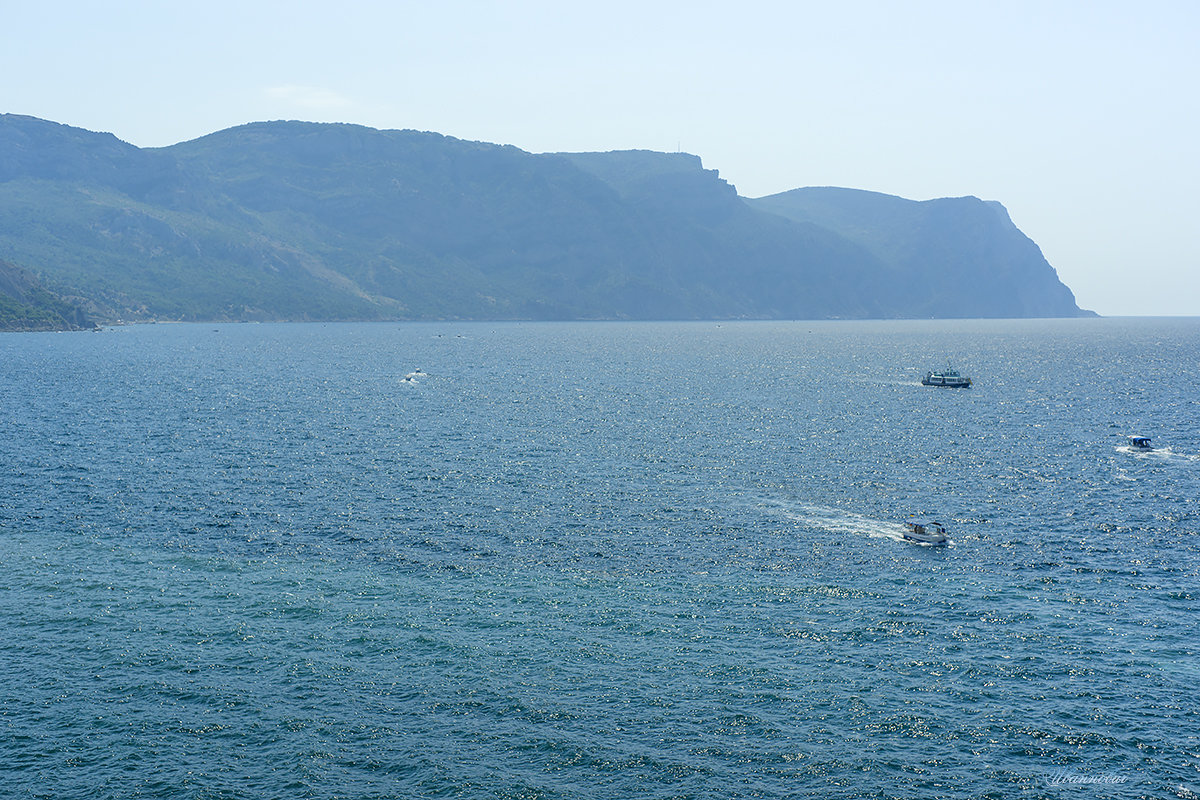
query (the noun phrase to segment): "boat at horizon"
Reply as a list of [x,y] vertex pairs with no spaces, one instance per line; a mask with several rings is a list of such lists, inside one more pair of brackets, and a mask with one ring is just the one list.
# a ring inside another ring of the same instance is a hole
[[929,386],[938,386],[952,388],[968,388],[973,384],[970,377],[961,375],[956,369],[948,366],[946,369],[938,371],[930,371],[921,380],[922,385]]

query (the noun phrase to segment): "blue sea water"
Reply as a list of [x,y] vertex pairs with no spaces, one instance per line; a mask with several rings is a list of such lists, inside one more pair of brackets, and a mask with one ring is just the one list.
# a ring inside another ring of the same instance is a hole
[[[713,323],[152,325],[81,334],[3,334],[0,343],[0,796],[15,798],[664,798],[1200,797],[1200,320],[1097,319],[1025,321]],[[941,518],[953,542],[937,548],[903,541],[901,521],[911,513]],[[918,376],[951,360],[976,380],[970,391],[921,387]],[[1130,451],[1126,434],[1153,435],[1155,451]]]

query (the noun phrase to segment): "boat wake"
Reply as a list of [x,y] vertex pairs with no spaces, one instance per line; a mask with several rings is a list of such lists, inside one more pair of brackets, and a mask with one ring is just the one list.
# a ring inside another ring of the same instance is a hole
[[1179,453],[1174,451],[1169,447],[1142,448],[1130,445],[1120,445],[1115,448],[1116,452],[1146,459],[1156,459],[1168,461],[1174,461],[1191,462],[1200,461],[1200,454]]
[[783,516],[806,527],[837,534],[865,536],[876,538],[885,538],[912,544],[919,544],[923,546],[934,546],[929,543],[915,542],[905,539],[905,526],[902,522],[878,519],[840,509],[818,505],[777,503],[778,512]]

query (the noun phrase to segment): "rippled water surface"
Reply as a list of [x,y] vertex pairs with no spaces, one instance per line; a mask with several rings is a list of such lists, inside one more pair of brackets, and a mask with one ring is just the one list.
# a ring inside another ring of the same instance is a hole
[[[1200,797],[1200,423],[1200,320],[1079,320],[1011,322],[561,324],[141,325],[89,334],[0,335],[0,786],[12,798],[365,798]],[[912,513],[942,519],[953,542],[936,548],[903,541],[903,519]],[[977,381],[970,391],[921,387],[918,376],[951,360]],[[1156,450],[1138,453],[1124,444],[1128,433],[1154,436]]]

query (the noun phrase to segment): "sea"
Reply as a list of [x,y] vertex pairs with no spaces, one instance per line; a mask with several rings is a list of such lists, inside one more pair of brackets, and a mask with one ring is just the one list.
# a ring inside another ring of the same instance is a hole
[[[0,334],[0,798],[88,798],[522,798],[1200,798],[1200,319],[1073,319],[1069,320],[125,325],[88,333]],[[903,522],[913,515],[942,521],[951,541],[943,547],[906,542]],[[950,363],[975,380],[970,390],[922,387],[920,376]],[[1153,450],[1129,448],[1130,434],[1152,436]]]

